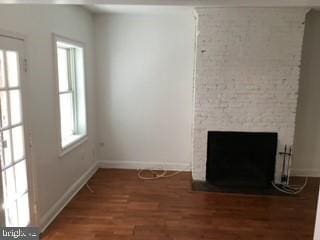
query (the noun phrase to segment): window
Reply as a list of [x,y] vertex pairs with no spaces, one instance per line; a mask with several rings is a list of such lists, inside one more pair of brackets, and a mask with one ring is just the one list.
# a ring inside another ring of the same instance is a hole
[[60,122],[60,130],[61,148],[64,150],[83,140],[86,136],[86,115],[85,92],[84,62],[83,48],[80,44],[67,40],[56,38],[56,50],[58,85],[59,100]]

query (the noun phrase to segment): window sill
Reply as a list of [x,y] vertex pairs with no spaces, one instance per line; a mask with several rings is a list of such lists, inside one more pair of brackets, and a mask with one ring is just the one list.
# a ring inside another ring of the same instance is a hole
[[60,151],[59,157],[61,158],[62,157],[72,151],[79,146],[88,140],[88,139],[87,135],[75,135],[67,141],[65,142]]

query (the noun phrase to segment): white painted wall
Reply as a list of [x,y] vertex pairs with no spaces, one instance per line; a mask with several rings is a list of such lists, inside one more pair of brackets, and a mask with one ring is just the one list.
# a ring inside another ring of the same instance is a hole
[[320,83],[319,79],[320,71],[319,65],[320,59],[320,11],[310,11],[307,15],[303,47],[301,71],[300,83],[297,112],[295,136],[295,149],[292,162],[292,173],[295,175],[320,177],[320,109],[319,105],[320,101]]
[[[93,22],[91,14],[81,7],[66,6],[4,5],[0,5],[0,29],[21,33],[27,37],[26,43],[28,59],[28,90],[27,95],[29,106],[27,110],[30,117],[29,122],[32,130],[33,148],[33,157],[37,176],[38,208],[41,226],[46,224],[57,210],[54,204],[67,192],[68,188],[76,182],[95,162],[93,155],[94,143],[94,130],[93,125],[95,121],[94,103],[93,99],[94,83],[93,85],[94,78],[92,69],[93,53]],[[73,151],[61,158],[58,157],[58,148],[59,144],[56,133],[58,124],[56,116],[56,107],[58,103],[55,98],[55,79],[54,74],[52,32],[86,43],[86,55],[85,59],[86,63],[88,90],[87,102],[88,114],[88,132],[89,140]]]
[[159,13],[98,15],[95,17],[96,49],[96,68],[98,83],[98,97],[97,101],[98,109],[98,140],[100,144],[99,159],[103,161],[102,166],[126,168],[155,167],[164,166],[168,169],[185,169],[191,163],[192,95],[192,84],[194,53],[194,37],[195,23],[191,9],[163,11]]
[[[293,145],[300,61],[306,9],[300,8],[211,8],[198,8],[199,20],[198,30],[200,34],[197,40],[197,61],[195,87],[193,159],[193,178],[199,180],[205,180],[207,144],[207,131],[229,131],[278,132],[278,148],[283,150],[284,144]],[[276,176],[280,174],[281,161],[278,157]]]

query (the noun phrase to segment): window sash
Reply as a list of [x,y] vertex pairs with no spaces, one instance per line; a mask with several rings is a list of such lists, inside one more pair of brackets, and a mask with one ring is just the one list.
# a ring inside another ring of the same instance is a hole
[[[71,109],[68,110],[72,112],[72,118],[73,126],[72,133],[73,134],[68,137],[72,137],[72,135],[77,135],[78,133],[77,112],[77,105],[76,82],[76,76],[75,55],[75,48],[57,47],[57,50],[62,49],[66,50],[67,60],[66,64],[68,65],[66,67],[68,75],[67,79],[68,83],[68,85],[67,83],[68,88],[67,90],[61,91],[59,86],[59,93],[60,109],[61,107],[61,96],[64,94],[71,94],[72,98],[72,104]],[[60,110],[60,116],[61,122],[63,118],[65,117],[61,116],[63,114],[61,110]],[[61,126],[61,133],[62,139],[64,135],[62,127]],[[63,125],[62,121],[60,125]]]
[[[55,35],[54,36],[55,46],[57,61],[58,72],[57,77],[61,76],[57,80],[58,84],[57,93],[60,109],[59,116],[59,125],[60,129],[59,133],[60,145],[60,156],[62,156],[87,140],[87,121],[86,98],[85,73],[84,54],[84,45],[79,42]],[[59,73],[59,64],[62,63],[61,71]],[[70,130],[73,123],[73,131]],[[72,111],[72,118],[67,116],[71,116]],[[64,51],[60,51],[61,48]],[[66,106],[62,105],[66,103]],[[64,123],[62,119],[65,119]],[[62,97],[67,96],[69,97]]]

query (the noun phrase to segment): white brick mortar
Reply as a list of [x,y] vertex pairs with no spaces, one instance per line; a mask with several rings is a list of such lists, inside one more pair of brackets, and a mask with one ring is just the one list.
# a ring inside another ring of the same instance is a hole
[[[205,180],[207,141],[207,132],[211,130],[226,131],[255,131],[278,132],[278,148],[282,149],[284,144],[293,145],[295,123],[302,42],[303,38],[305,15],[308,9],[267,8],[197,8],[198,18],[197,59],[194,92],[193,161],[192,172],[194,180]],[[278,178],[281,162],[278,158],[276,175]]]

